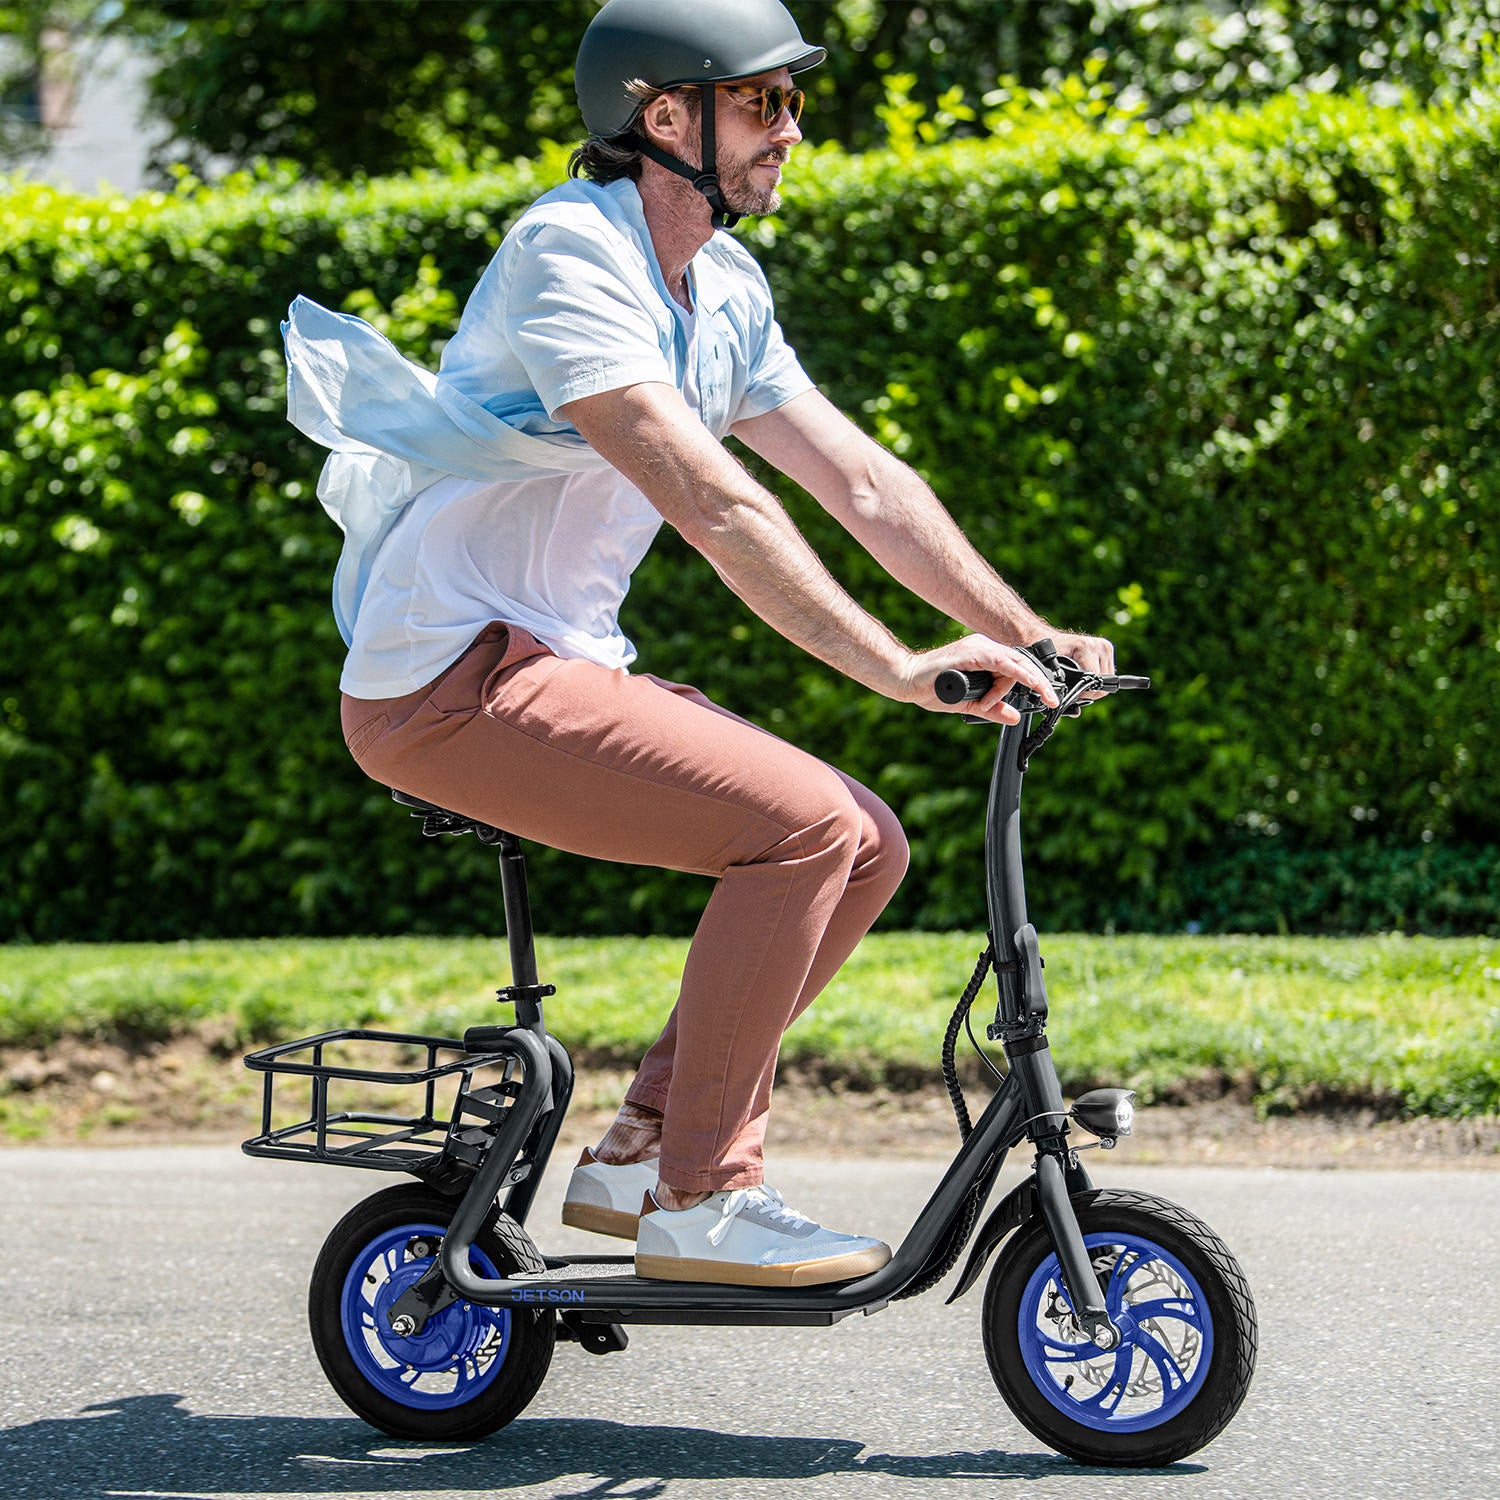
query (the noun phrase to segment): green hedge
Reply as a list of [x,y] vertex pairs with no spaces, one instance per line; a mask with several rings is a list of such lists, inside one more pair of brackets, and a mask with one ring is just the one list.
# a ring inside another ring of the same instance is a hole
[[[1027,840],[1034,917],[1045,926],[1495,931],[1500,816],[1485,752],[1500,686],[1495,589],[1500,460],[1495,454],[1499,141],[1494,110],[1438,115],[1325,98],[1208,115],[1175,137],[1097,127],[1061,110],[1011,118],[998,140],[857,158],[824,151],[795,166],[786,212],[745,230],[774,283],[784,326],[822,388],[929,477],[978,544],[1049,619],[1114,636],[1123,669],[1151,672],[1156,688],[1063,726],[1028,780]],[[99,203],[18,186],[0,201],[0,282],[9,316],[0,339],[0,936],[41,939],[494,929],[499,902],[488,855],[424,844],[345,757],[336,722],[340,646],[326,604],[338,538],[312,493],[322,455],[286,426],[277,320],[297,292],[370,316],[413,355],[431,363],[506,223],[560,171],[553,154],[497,177],[380,182],[338,192],[249,182],[178,198]],[[638,574],[626,616],[647,668],[686,679],[867,778],[904,817],[915,866],[887,921],[941,927],[979,921],[978,845],[991,736],[870,697],[780,641],[733,600],[696,555],[666,535]],[[533,888],[550,931],[683,931],[705,898],[704,882],[549,856],[533,862]],[[795,514],[854,594],[915,642],[951,628],[901,592],[802,496],[786,494]]]

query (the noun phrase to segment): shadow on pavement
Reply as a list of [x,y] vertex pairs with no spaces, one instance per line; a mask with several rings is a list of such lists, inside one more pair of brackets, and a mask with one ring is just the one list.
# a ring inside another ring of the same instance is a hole
[[[638,1426],[593,1419],[522,1419],[479,1444],[422,1446],[386,1438],[353,1418],[195,1416],[166,1393],[97,1404],[75,1417],[44,1420],[0,1431],[0,1467],[7,1495],[34,1500],[86,1500],[135,1493],[172,1500],[224,1493],[409,1496],[436,1491],[500,1492],[549,1485],[555,1500],[649,1500],[669,1493],[675,1480],[793,1480],[835,1475],[1034,1480],[1051,1474],[1087,1472],[1053,1454],[1011,1454],[1000,1450],[912,1456],[880,1454],[848,1439],[740,1435],[697,1428]],[[1170,1473],[1202,1472],[1195,1465],[1179,1464]]]

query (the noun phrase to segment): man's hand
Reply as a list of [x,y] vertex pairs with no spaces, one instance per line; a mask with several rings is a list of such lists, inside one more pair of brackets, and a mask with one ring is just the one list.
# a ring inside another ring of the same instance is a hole
[[1086,671],[1103,676],[1109,676],[1115,673],[1113,644],[1107,639],[1087,635],[1056,633],[1051,637],[1059,654],[1070,658]]
[[[971,635],[951,644],[911,655],[902,674],[900,689],[890,695],[933,711],[965,713],[1000,723],[1019,723],[1020,714],[1002,700],[1018,681],[1035,691],[1049,707],[1057,705],[1056,693],[1047,674],[1029,654],[1018,647],[1002,645],[983,636]],[[982,699],[956,705],[943,704],[937,697],[934,686],[940,672],[950,669],[988,671],[995,679],[989,692]]]

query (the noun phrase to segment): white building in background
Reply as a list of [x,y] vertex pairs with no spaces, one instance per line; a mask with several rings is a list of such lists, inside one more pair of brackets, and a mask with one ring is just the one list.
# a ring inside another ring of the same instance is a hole
[[103,188],[130,195],[146,189],[145,169],[156,134],[143,122],[148,66],[138,50],[122,37],[73,43],[62,33],[53,33],[53,44],[35,91],[34,111],[47,137],[47,148],[9,168],[24,178],[91,195]]

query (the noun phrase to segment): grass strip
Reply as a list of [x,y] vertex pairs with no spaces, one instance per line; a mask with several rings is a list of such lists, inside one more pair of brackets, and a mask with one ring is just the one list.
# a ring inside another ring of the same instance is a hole
[[[1465,1116],[1500,1112],[1500,942],[1493,939],[1092,936],[1045,937],[1053,1052],[1069,1092],[1105,1082],[1135,1087],[1145,1102],[1239,1089],[1269,1112],[1321,1103],[1373,1104],[1389,1113]],[[485,939],[400,938],[0,948],[0,1046],[42,1049],[68,1035],[147,1045],[205,1028],[243,1048],[325,1030],[356,1026],[457,1035],[468,1025],[501,1017],[491,994],[508,977],[504,942]],[[936,1078],[942,1031],[980,949],[976,934],[873,934],[785,1041],[783,1064],[850,1087],[924,1088]],[[558,987],[547,1017],[581,1065],[632,1065],[666,1020],[686,949],[684,939],[543,939],[538,942],[541,976]],[[976,1033],[982,1038],[992,990],[975,1007]]]

